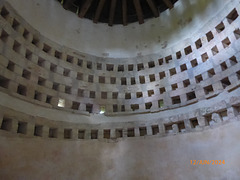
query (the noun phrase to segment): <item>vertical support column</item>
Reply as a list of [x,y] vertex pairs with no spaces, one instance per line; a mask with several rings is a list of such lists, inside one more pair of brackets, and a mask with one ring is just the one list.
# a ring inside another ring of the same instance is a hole
[[104,130],[102,129],[98,129],[98,138],[96,139],[103,139],[104,135]]
[[212,116],[212,120],[216,123],[218,123],[222,121],[222,120],[221,116],[217,113],[213,113]]
[[204,116],[200,116],[198,117],[197,118],[200,128],[201,127],[208,125],[206,124],[206,120]]
[[90,129],[86,129],[85,132],[85,138],[83,139],[91,139],[91,130]]
[[174,135],[175,134],[179,133],[179,129],[177,124],[173,124],[172,127]]
[[135,127],[134,129],[134,133],[135,137],[139,137],[140,136],[140,132],[138,127]]
[[235,118],[238,114],[237,110],[233,107],[229,107],[228,109],[227,107],[227,116],[230,118]]
[[30,136],[34,136],[35,123],[33,122],[28,122],[27,125],[27,135]]
[[123,138],[127,137],[127,128],[123,128]]
[[110,129],[110,138],[116,138],[116,129]]
[[12,127],[11,132],[13,133],[17,133],[18,127],[18,121],[16,119],[12,119]]
[[43,126],[43,130],[42,135],[43,138],[48,138],[49,136],[49,127],[47,126]]
[[188,119],[184,119],[184,123],[186,131],[191,131],[192,127],[191,128],[190,120]]
[[78,138],[78,129],[74,128],[72,130],[72,139],[77,140]]
[[64,128],[60,127],[58,128],[57,129],[57,138],[60,139],[64,139]]
[[147,135],[153,135],[152,127],[150,126],[145,127],[147,128]]

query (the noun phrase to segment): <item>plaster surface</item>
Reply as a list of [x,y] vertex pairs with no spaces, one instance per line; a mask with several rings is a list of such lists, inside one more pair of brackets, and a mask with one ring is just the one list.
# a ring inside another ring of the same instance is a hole
[[75,49],[80,52],[98,56],[98,57],[121,58],[126,58],[139,56],[143,56],[156,53],[160,54],[167,50],[171,54],[171,48],[183,43],[185,40],[187,46],[194,34],[203,32],[203,26],[208,23],[207,27],[211,27],[210,19],[224,19],[220,15],[216,16],[220,12],[228,9],[229,6],[234,6],[239,3],[238,1],[212,0],[181,0],[174,4],[174,8],[161,13],[160,17],[147,20],[144,24],[132,23],[127,26],[117,25],[110,27],[106,24],[95,24],[89,20],[77,18],[77,15],[71,12],[64,10],[57,1],[41,0],[25,0],[23,4],[20,0],[7,0],[25,20],[46,37],[64,46]]
[[[38,138],[28,138],[18,137],[1,131],[0,142],[0,178],[5,180],[12,179],[85,179],[89,180],[102,179],[128,179],[155,180],[164,179],[178,180],[195,179],[202,180],[206,179],[211,180],[237,180],[240,176],[240,164],[239,160],[240,154],[240,146],[238,142],[240,124],[238,120],[236,122],[202,132],[191,133],[161,138],[135,138],[123,139],[119,142],[111,143],[97,141],[83,141],[49,140]],[[225,165],[191,165],[189,160],[225,160]]]

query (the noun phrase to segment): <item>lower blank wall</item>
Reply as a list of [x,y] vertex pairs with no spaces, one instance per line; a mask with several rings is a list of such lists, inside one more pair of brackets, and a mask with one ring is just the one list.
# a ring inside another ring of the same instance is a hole
[[[4,131],[0,131],[0,179],[9,180],[22,179],[26,180],[31,179],[39,179],[50,180],[54,179],[63,180],[79,179],[88,180],[116,180],[163,180],[177,180],[196,179],[203,180],[207,179],[212,180],[224,179],[238,180],[240,176],[240,145],[239,141],[240,133],[240,122],[236,121],[217,128],[195,133],[190,133],[172,136],[164,137],[135,138],[123,139],[117,142],[108,143],[95,140],[87,140],[79,141],[50,139],[32,138],[16,137]],[[225,160],[225,165],[191,165],[190,160]]]

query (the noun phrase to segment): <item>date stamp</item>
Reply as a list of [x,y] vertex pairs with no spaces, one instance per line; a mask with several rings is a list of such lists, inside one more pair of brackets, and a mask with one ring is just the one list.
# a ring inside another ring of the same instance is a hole
[[225,164],[225,160],[190,160],[191,165],[224,165]]

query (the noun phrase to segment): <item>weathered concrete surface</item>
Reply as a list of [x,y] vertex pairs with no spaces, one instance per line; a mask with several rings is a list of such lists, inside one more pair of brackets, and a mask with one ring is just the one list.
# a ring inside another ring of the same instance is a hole
[[[240,132],[239,130],[240,126],[239,120],[220,127],[197,133],[191,133],[161,138],[140,138],[127,139],[114,143],[101,142],[96,140],[88,141],[48,140],[50,139],[16,137],[2,131],[0,133],[0,179],[61,179],[102,179],[106,180],[119,179],[152,179],[156,180],[163,179],[179,180],[194,179],[225,180],[229,179],[234,180],[238,180],[240,176],[240,146],[239,142]],[[189,160],[225,160],[225,165],[191,165]]]

